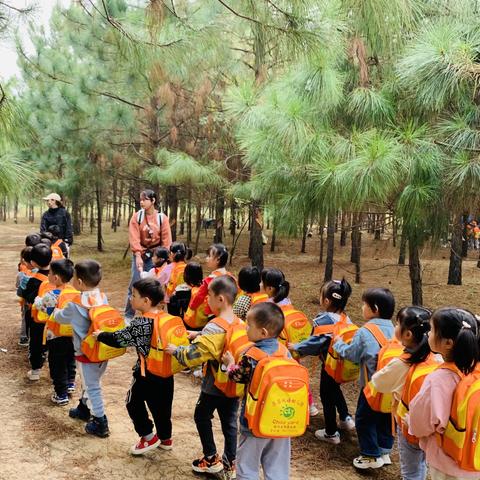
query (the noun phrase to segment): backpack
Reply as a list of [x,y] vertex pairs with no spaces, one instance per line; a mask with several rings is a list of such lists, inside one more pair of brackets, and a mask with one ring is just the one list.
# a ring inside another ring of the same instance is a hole
[[438,368],[440,364],[435,359],[434,355],[430,354],[425,361],[418,364],[411,365],[407,374],[402,392],[401,398],[396,411],[397,423],[400,427],[405,438],[410,444],[418,445],[418,438],[408,433],[408,428],[402,420],[404,419],[409,411],[409,406],[411,402],[420,390],[427,375],[428,375]]
[[[227,322],[226,320],[220,317],[216,317],[210,321],[226,331],[222,356],[226,351],[230,351],[237,363],[241,356],[253,344],[248,340],[245,322],[236,317],[232,323]],[[214,369],[213,365],[211,365],[212,372],[215,379],[214,384],[219,390],[223,392],[226,397],[233,398],[243,396],[244,390],[244,385],[230,380],[224,366],[220,360],[218,369]]]
[[254,436],[264,438],[281,438],[294,437],[303,435],[309,423],[309,403],[308,399],[309,385],[308,370],[293,359],[288,357],[288,352],[285,346],[280,343],[278,351],[273,354],[269,355],[256,347],[252,347],[246,352],[247,356],[258,362],[255,368],[250,382],[247,388],[245,408],[245,417]]
[[60,243],[62,243],[62,239],[58,239],[51,247],[52,257],[52,261],[63,259],[65,258],[61,248],[60,247]]
[[[35,273],[32,278],[36,278],[39,280],[43,280],[39,287],[38,293],[37,297],[42,297],[48,292],[58,289],[55,285],[50,283],[47,276],[39,273]],[[31,308],[31,315],[33,320],[37,323],[46,323],[50,316],[50,314],[37,309],[37,307],[33,304]]]
[[253,293],[245,293],[245,295],[249,296],[251,300],[251,307],[260,303],[266,302],[268,299],[268,295],[265,293],[260,292],[257,292]]
[[[394,359],[401,357],[404,351],[404,347],[395,339],[388,340],[378,326],[374,324],[368,323],[363,326],[372,334],[381,347],[378,356],[376,372],[384,367]],[[392,409],[393,395],[390,393],[381,393],[376,390],[372,382],[370,380],[364,388],[363,392],[371,409],[377,412],[386,413],[391,413]],[[365,379],[367,382],[368,376],[365,370]]]
[[194,310],[189,307],[200,287],[193,287],[191,291],[191,295],[189,305],[184,315],[184,322],[188,327],[197,329],[202,328],[208,323],[208,316],[205,312],[205,302],[202,302],[198,308]]
[[[51,314],[47,321],[47,328],[56,336],[62,336],[71,337],[73,336],[73,332],[71,324],[63,324],[56,322],[53,314]],[[62,309],[69,303],[73,301],[78,301],[80,292],[74,289],[71,285],[66,285],[59,295],[57,305],[57,309]]]
[[454,393],[451,411],[449,421],[443,435],[437,437],[442,448],[445,453],[455,460],[459,467],[465,471],[480,472],[480,363],[478,363],[475,369],[470,375],[463,375],[453,364],[443,364],[438,368],[447,368],[458,373],[461,379],[456,388]]
[[[169,377],[179,372],[185,368],[178,362],[174,356],[164,352],[164,348],[170,343],[179,346],[189,346],[188,334],[181,318],[164,312],[154,314],[149,312],[143,316],[153,318],[153,328],[149,353],[146,359],[146,368],[150,373],[163,378]],[[141,358],[141,366],[144,362]]]
[[291,304],[280,306],[285,318],[284,328],[279,336],[279,340],[283,343],[298,343],[308,338],[312,331],[312,326],[310,322],[303,312],[296,310]]
[[354,324],[347,322],[347,317],[345,313],[342,313],[338,322],[332,325],[318,326],[314,328],[314,335],[331,334],[332,337],[324,363],[325,372],[334,379],[336,383],[344,383],[356,380],[360,372],[360,366],[343,358],[333,349],[333,337],[340,336],[345,343],[350,344],[359,327]]
[[86,337],[82,340],[81,347],[82,353],[93,363],[103,362],[122,355],[126,352],[126,348],[117,348],[109,346],[98,341],[92,334],[95,330],[100,330],[104,332],[114,332],[122,329],[126,326],[124,320],[118,310],[108,305],[101,305],[89,308],[89,316],[91,324]]
[[183,262],[175,262],[170,275],[169,281],[166,287],[166,293],[169,297],[173,295],[177,286],[184,283],[184,271],[186,267],[187,263]]

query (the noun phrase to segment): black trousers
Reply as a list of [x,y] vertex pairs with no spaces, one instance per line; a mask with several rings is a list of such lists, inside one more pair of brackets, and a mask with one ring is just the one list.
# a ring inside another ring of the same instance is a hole
[[224,438],[224,450],[223,459],[225,463],[231,464],[236,459],[237,439],[237,415],[239,403],[238,398],[230,398],[223,396],[211,395],[201,392],[195,409],[194,418],[203,448],[203,454],[207,457],[214,456],[217,452],[212,427],[213,412],[217,410]]
[[337,430],[337,418],[336,420],[337,410],[340,420],[344,420],[349,415],[347,405],[339,384],[326,372],[322,363],[320,382],[320,398],[323,406],[326,435],[333,435]]
[[73,342],[71,337],[57,337],[47,341],[48,355],[48,359],[50,374],[54,387],[55,393],[60,396],[64,396],[67,395],[67,388],[69,383],[74,383],[76,374],[76,366],[75,362]]
[[[145,436],[153,433],[153,424],[155,424],[156,433],[161,440],[166,440],[171,438],[172,434],[172,427],[171,416],[174,388],[174,380],[173,376],[166,378],[159,377],[146,371],[146,377],[141,376],[140,371],[134,371],[131,387],[127,393],[126,404],[127,410],[134,425],[135,430],[139,436]],[[147,405],[153,418],[153,422],[151,421],[147,410]]]
[[42,368],[44,361],[44,355],[46,348],[43,344],[43,335],[45,324],[35,322],[31,315],[31,309],[26,310],[26,322],[30,337],[29,340],[29,359],[31,366],[31,370],[37,370]]

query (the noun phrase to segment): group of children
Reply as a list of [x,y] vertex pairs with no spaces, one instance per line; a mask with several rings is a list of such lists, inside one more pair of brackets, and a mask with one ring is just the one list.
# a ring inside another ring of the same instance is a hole
[[[290,468],[290,438],[305,433],[309,415],[316,414],[309,385],[307,370],[301,365],[301,356],[320,356],[320,395],[326,427],[314,432],[318,441],[341,444],[340,430],[356,430],[361,454],[352,463],[358,469],[376,469],[391,464],[390,453],[394,443],[392,416],[396,424],[402,479],[425,479],[428,465],[432,479],[480,479],[480,446],[475,433],[480,425],[480,325],[474,314],[459,308],[442,308],[434,312],[415,306],[401,308],[392,324],[396,302],[388,288],[367,289],[362,296],[362,312],[365,322],[360,328],[352,323],[345,311],[352,289],[346,280],[325,282],[320,292],[321,313],[311,322],[290,303],[289,296],[290,285],[281,271],[270,267],[260,272],[254,267],[243,267],[236,278],[226,268],[229,253],[222,243],[209,246],[205,264],[211,273],[204,278],[201,264],[188,262],[192,252],[182,243],[175,242],[167,249],[160,247],[153,252],[154,268],[133,284],[131,303],[136,315],[127,326],[99,288],[102,267],[93,259],[73,263],[65,258],[52,261],[52,247],[40,242],[32,246],[30,235],[22,255],[18,292],[24,302],[23,311],[29,330],[30,381],[39,380],[46,349],[54,390],[51,401],[64,406],[75,389],[75,367],[80,374],[82,387],[78,406],[69,410],[70,417],[86,421],[85,432],[104,438],[110,433],[99,383],[109,360],[122,354],[127,347],[136,347],[137,359],[126,401],[127,411],[140,438],[130,449],[132,455],[141,455],[156,448],[173,449],[171,418],[175,375],[183,370],[203,367],[201,390],[193,416],[204,454],[191,462],[194,472],[223,473],[229,478],[256,480],[262,467],[265,479],[288,480]],[[355,417],[351,416],[340,385],[358,379],[360,390]],[[218,452],[211,425],[215,410],[220,420],[224,441],[223,456]]]

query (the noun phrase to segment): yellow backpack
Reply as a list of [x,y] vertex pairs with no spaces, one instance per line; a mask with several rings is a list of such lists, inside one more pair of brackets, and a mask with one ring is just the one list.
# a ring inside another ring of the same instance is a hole
[[308,338],[312,331],[312,325],[304,313],[295,309],[291,304],[280,306],[285,318],[284,328],[279,338],[282,343],[298,343]]
[[[63,336],[72,337],[73,333],[71,324],[63,324],[56,322],[53,313],[52,313],[47,321],[47,328],[56,336]],[[61,292],[58,298],[57,307],[59,309],[65,308],[67,304],[73,301],[78,301],[80,292],[74,288],[70,285],[66,285]]]
[[288,352],[285,346],[280,344],[276,353],[269,355],[256,347],[252,347],[245,354],[258,362],[254,371],[246,396],[245,415],[248,425],[254,436],[264,438],[279,438],[294,437],[303,435],[309,423],[309,404],[308,400],[309,382],[308,370],[293,359],[288,357]]

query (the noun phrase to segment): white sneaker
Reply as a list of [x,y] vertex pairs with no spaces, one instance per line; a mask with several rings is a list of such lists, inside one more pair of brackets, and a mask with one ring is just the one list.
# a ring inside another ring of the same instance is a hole
[[314,436],[318,439],[322,441],[336,445],[340,444],[340,435],[338,431],[334,433],[336,434],[331,435],[327,435],[325,429],[322,429],[315,431]]
[[41,370],[37,369],[39,370],[30,370],[27,372],[27,376],[29,380],[33,381],[37,381],[40,380],[40,374]]
[[352,417],[350,416],[348,416],[344,419],[346,420],[340,420],[339,423],[339,428],[342,430],[351,431],[355,430],[355,423]]
[[392,463],[391,459],[389,455],[390,454],[383,454],[381,457],[384,463],[384,465],[391,465]]
[[309,407],[309,413],[310,417],[313,417],[318,415],[319,414],[319,410],[316,406],[316,405],[312,403]]
[[353,466],[358,469],[376,469],[382,467],[384,464],[382,457],[375,458],[371,457],[363,456],[359,456],[353,460]]

